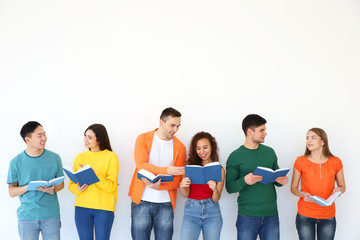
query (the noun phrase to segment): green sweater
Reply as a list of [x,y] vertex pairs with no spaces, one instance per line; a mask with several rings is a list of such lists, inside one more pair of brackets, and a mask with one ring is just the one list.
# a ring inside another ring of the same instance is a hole
[[226,188],[229,193],[239,192],[238,201],[238,213],[242,215],[249,216],[258,217],[273,216],[278,214],[276,199],[277,199],[274,185],[281,186],[280,184],[276,183],[265,184],[259,183],[252,185],[247,185],[244,180],[244,177],[249,173],[253,172],[258,166],[267,167],[275,170],[279,168],[277,161],[277,157],[273,149],[267,146],[260,144],[257,149],[248,149],[243,146],[241,146],[231,153],[227,161],[226,172]]

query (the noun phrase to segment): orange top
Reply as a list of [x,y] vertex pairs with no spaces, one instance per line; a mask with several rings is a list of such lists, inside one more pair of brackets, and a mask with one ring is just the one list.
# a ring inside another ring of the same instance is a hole
[[[152,145],[153,139],[154,134],[157,129],[153,131],[147,132],[142,134],[137,137],[135,145],[134,155],[136,166],[130,186],[128,195],[131,196],[131,200],[138,205],[141,201],[142,195],[146,185],[144,182],[137,178],[137,172],[142,169],[147,170],[156,175],[161,174],[167,174],[167,167],[160,167],[153,165],[149,163],[149,157]],[[179,166],[183,167],[185,165],[186,155],[186,149],[182,142],[173,135],[173,150],[174,154],[173,158],[174,166]],[[177,187],[178,189],[183,176],[179,175],[174,177],[174,182],[169,182],[161,183],[159,190],[168,190],[173,209],[175,211],[176,201]]]
[[[319,164],[311,162],[306,156],[301,156],[296,159],[294,166],[301,174],[301,191],[306,192],[313,196],[315,195],[320,197],[326,199],[331,195],[335,186],[335,176],[343,167],[342,163],[340,159],[336,157],[329,157],[325,163]],[[298,204],[298,213],[301,215],[312,218],[327,219],[335,217],[335,203],[328,207],[324,206],[321,206],[314,202],[305,202],[303,198],[300,198]]]

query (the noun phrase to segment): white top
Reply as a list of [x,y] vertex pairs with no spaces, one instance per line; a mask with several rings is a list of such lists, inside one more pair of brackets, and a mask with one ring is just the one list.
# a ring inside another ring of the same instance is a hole
[[[168,167],[173,159],[173,139],[167,141],[159,138],[155,131],[153,141],[149,157],[149,163],[156,166],[161,167]],[[142,196],[142,200],[150,202],[160,203],[165,202],[170,202],[170,198],[169,194],[167,190],[157,190],[150,188],[146,186]]]

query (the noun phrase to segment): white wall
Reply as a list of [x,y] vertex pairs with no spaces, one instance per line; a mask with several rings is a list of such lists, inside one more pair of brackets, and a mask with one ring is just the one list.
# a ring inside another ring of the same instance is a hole
[[[161,0],[101,1],[46,0],[20,1],[0,0],[0,91],[1,116],[0,159],[1,199],[0,236],[5,239],[18,239],[16,210],[20,200],[8,197],[6,181],[9,161],[26,147],[18,133],[22,125],[29,120],[36,120],[42,123],[48,135],[47,148],[60,154],[64,164],[71,165],[76,155],[84,150],[82,133],[91,123],[102,123],[107,127],[113,148],[120,158],[119,194],[112,239],[130,239],[130,200],[127,193],[134,167],[133,151],[136,135],[157,128],[160,111],[171,105],[183,113],[182,126],[177,135],[187,147],[193,134],[202,130],[211,132],[218,140],[222,165],[226,163],[227,156],[245,140],[240,126],[242,120],[248,113],[258,113],[268,120],[268,135],[265,142],[277,151],[280,167],[292,167],[296,157],[304,152],[306,131],[315,125],[324,128],[329,134],[331,150],[343,160],[348,191],[337,202],[337,239],[359,239],[357,200],[360,196],[356,183],[356,168],[360,167],[357,159],[359,143],[359,105],[360,5],[358,1],[319,1],[268,0],[248,1],[240,0],[208,1],[193,0],[177,1]],[[282,239],[296,239],[295,219],[297,198],[292,195],[287,186],[277,190]],[[67,190],[68,180],[65,189],[59,193],[63,239],[78,239],[73,218],[75,197]],[[235,220],[237,215],[236,194],[229,195],[225,189],[220,201],[224,222],[221,239],[236,239]],[[174,239],[178,239],[183,212],[184,199],[179,195],[176,209]]]

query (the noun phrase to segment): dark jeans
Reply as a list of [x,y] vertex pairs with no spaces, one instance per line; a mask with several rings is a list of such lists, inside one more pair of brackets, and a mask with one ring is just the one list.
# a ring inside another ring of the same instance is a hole
[[333,240],[334,238],[336,227],[336,220],[334,216],[334,218],[326,219],[319,219],[307,217],[297,214],[296,219],[296,226],[300,240],[315,240],[315,236],[317,232],[317,239],[320,240]]
[[158,240],[171,240],[173,233],[173,211],[172,207],[171,202],[161,203],[155,203],[144,201],[142,201],[138,204],[131,202],[131,235],[134,240],[149,240],[152,228],[154,227],[155,239]]
[[110,239],[110,234],[112,226],[114,219],[114,212],[110,211],[100,210],[88,208],[79,207],[75,207],[75,220],[76,226],[80,240],[94,240],[94,226],[95,228],[95,240],[106,240]]
[[256,240],[259,234],[261,240],[280,240],[279,227],[279,220],[278,215],[265,217],[252,217],[241,215],[239,213],[236,224],[237,228],[237,240]]

